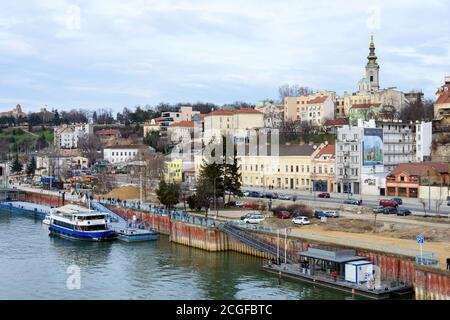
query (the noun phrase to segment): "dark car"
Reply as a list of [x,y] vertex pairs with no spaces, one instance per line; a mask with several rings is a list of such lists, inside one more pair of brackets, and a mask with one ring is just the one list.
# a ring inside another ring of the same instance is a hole
[[351,198],[349,199],[344,200],[344,204],[360,205],[362,204],[362,201],[357,199]]
[[269,193],[265,193],[264,197],[268,199],[277,199],[278,197],[279,196],[275,193],[273,193],[267,192]]
[[392,198],[391,201],[395,202],[399,205],[402,205],[402,199],[400,198]]
[[287,211],[285,210],[281,210],[283,211],[274,212],[273,216],[281,219],[289,219],[290,217],[290,213]]
[[327,217],[327,215],[325,214],[326,213],[320,210],[316,210],[315,212],[314,210],[314,216],[317,218]]
[[397,216],[404,216],[411,215],[411,211],[405,208],[397,208]]
[[398,203],[394,201],[385,199],[383,199],[379,201],[379,205],[385,207],[397,207],[398,205]]
[[391,207],[387,206],[389,207],[384,207],[383,212],[383,214],[396,214],[397,212],[397,207],[395,206]]
[[262,196],[264,195],[259,192],[255,191],[250,191],[248,197],[260,198],[264,197]]
[[231,201],[226,203],[225,202],[224,207],[236,207],[236,203],[235,201]]
[[330,198],[330,194],[326,192],[322,192],[324,193],[321,193],[317,196],[320,198]]

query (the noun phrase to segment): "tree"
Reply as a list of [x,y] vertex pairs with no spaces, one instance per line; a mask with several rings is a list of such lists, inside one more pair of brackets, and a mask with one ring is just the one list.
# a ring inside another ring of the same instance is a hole
[[311,89],[305,86],[301,86],[297,84],[292,85],[286,84],[285,84],[279,87],[279,97],[281,102],[283,102],[285,97],[291,96],[295,97],[300,96],[306,96],[311,94],[315,92]]
[[[230,200],[232,195],[236,197],[240,197],[243,195],[241,189],[241,185],[242,175],[240,171],[240,165],[238,164],[237,149],[236,145],[234,145],[233,154],[232,156],[226,156],[226,160],[223,165],[224,183],[224,190],[228,192],[229,196],[228,202]],[[223,137],[223,148],[225,156],[226,154],[226,141],[227,141],[225,137]]]
[[19,157],[17,152],[15,156],[15,157],[11,165],[11,171],[15,173],[19,173],[21,172],[23,168],[23,164],[20,162]]
[[205,158],[200,168],[199,174],[197,182],[197,188],[196,195],[198,206],[201,208],[205,208],[207,213],[209,209],[213,200],[217,201],[218,198],[224,198],[224,192],[225,188],[224,183],[224,174],[223,167],[222,163],[218,163],[211,161],[209,161]]
[[157,197],[161,204],[165,205],[167,208],[171,208],[179,202],[180,191],[180,187],[179,184],[173,183],[167,183],[163,177],[162,178],[161,176],[159,185],[156,191],[156,193]]
[[30,162],[27,167],[26,172],[26,174],[30,176],[34,176],[36,169],[36,160],[34,156],[32,156]]
[[101,152],[102,144],[101,139],[97,137],[98,136],[85,134],[85,135],[79,138],[78,144],[78,148],[80,149],[83,156],[86,157],[91,164],[95,162],[99,159],[101,158]]

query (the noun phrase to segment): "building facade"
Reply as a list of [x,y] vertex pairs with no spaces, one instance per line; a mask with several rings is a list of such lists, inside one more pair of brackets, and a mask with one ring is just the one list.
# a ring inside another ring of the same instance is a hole
[[61,149],[78,149],[78,142],[80,138],[86,135],[91,136],[93,135],[93,124],[79,124],[77,125],[65,125],[59,126],[54,128],[54,144],[56,148]]
[[140,159],[140,158],[148,147],[144,145],[113,145],[115,146],[110,146],[103,149],[103,155],[105,160],[112,164],[120,165],[128,163]]
[[446,124],[450,124],[450,76],[445,77],[445,81],[444,85],[439,88],[436,93],[437,98],[434,106],[434,115],[435,119],[440,121],[442,123]]
[[313,186],[313,191],[324,192],[335,192],[336,188],[335,169],[336,164],[335,151],[335,145],[327,144],[328,145],[321,146],[313,153],[312,158],[312,169],[311,178]]

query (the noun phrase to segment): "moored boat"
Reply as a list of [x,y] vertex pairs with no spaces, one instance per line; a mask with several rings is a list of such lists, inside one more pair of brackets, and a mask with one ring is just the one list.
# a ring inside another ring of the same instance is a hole
[[131,228],[126,228],[124,229],[116,229],[115,231],[119,239],[128,242],[139,242],[144,241],[157,240],[158,238],[158,233],[154,230],[146,230]]
[[88,211],[88,209],[81,207],[72,205],[68,205],[53,210],[49,217],[50,221],[49,229],[52,234],[65,238],[90,241],[105,241],[115,239],[117,236],[113,230],[108,229],[107,223],[106,214],[96,211]]

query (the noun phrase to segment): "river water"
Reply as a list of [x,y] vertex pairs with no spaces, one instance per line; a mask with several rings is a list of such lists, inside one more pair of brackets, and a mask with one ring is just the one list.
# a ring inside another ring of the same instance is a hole
[[0,211],[0,299],[179,299],[183,300],[198,299],[261,299],[270,300],[315,299],[355,299],[348,294],[295,281],[280,279],[261,270],[262,259],[233,252],[212,253],[171,243],[165,235],[156,241],[132,244],[119,241],[103,243],[93,243],[66,240],[58,237],[49,236],[48,229],[40,220]]

